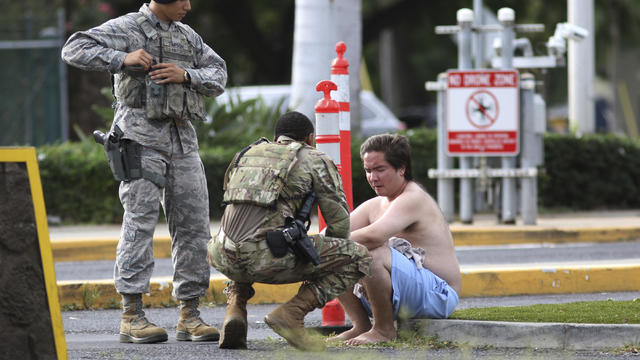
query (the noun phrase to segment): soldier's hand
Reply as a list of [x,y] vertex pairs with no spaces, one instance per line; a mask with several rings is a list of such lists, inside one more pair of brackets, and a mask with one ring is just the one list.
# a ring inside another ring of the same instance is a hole
[[152,70],[149,74],[151,79],[157,84],[174,83],[180,83],[185,82],[184,74],[185,70],[171,63],[159,63],[152,66]]
[[134,51],[127,54],[124,60],[124,66],[142,66],[146,72],[151,66],[153,61],[153,57],[147,52],[143,49],[139,49]]

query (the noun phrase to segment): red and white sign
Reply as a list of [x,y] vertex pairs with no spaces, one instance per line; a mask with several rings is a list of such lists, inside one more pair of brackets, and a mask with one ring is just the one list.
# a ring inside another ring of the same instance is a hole
[[517,155],[519,151],[519,76],[517,71],[511,70],[479,70],[459,71],[453,70],[447,72],[447,154],[452,155]]

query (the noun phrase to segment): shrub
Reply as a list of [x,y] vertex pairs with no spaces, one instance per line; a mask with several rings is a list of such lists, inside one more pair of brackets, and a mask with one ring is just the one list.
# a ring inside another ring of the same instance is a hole
[[[593,135],[580,138],[570,135],[549,134],[545,136],[545,163],[538,178],[539,204],[546,208],[568,208],[576,210],[640,208],[640,142],[611,135]],[[40,170],[48,215],[59,215],[65,223],[119,223],[122,217],[122,210],[118,197],[118,185],[111,174],[102,148],[86,138],[80,142],[38,148]],[[222,182],[225,171],[234,154],[255,139],[251,138],[224,146],[201,146],[200,153],[205,169],[208,184],[211,218],[219,218],[222,214]],[[436,181],[427,177],[428,168],[436,168],[436,131],[425,129],[415,129],[405,132],[412,146],[412,165],[415,179],[437,199]],[[374,195],[366,180],[358,150],[363,140],[354,138],[352,142],[352,178],[355,207]]]
[[213,99],[207,98],[210,121],[195,123],[200,147],[227,147],[238,151],[261,137],[265,137],[271,140],[277,119],[282,115],[281,106],[282,100],[274,106],[268,106],[260,97],[243,101],[238,98],[231,97],[229,103],[219,104]]
[[[559,208],[577,210],[640,208],[640,142],[610,134],[606,135],[597,134],[580,137],[574,135],[554,134],[546,134],[544,140],[544,165],[540,167],[538,182],[539,205],[546,208]],[[423,129],[414,129],[405,132],[409,139],[412,147],[412,164],[415,180],[423,185],[433,197],[437,199],[437,180],[428,178],[428,169],[437,167],[437,138],[435,130]],[[367,184],[359,154],[359,148],[363,140],[355,140],[352,145],[352,175],[355,207],[375,194]]]
[[116,223],[121,221],[122,215],[122,209],[118,196],[118,184],[115,180],[109,168],[103,149],[98,145],[87,140],[82,142],[40,147],[38,151],[39,165],[47,214],[60,216],[63,222],[78,223]]
[[578,137],[571,135],[547,134],[544,141],[545,157],[544,171],[539,177],[539,203],[545,207],[566,207],[574,209],[591,209],[606,208],[619,209],[640,207],[640,142],[613,135],[593,135]]
[[200,153],[206,174],[209,199],[210,214],[211,218],[220,218],[223,212],[222,199],[223,199],[222,192],[224,175],[228,166],[234,155],[239,150],[230,148],[216,147],[214,148],[201,148]]

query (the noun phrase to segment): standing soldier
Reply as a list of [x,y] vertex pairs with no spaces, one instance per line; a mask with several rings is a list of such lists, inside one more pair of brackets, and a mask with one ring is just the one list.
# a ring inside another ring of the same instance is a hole
[[109,161],[116,178],[121,180],[119,194],[124,213],[121,235],[117,250],[114,273],[116,290],[122,295],[123,311],[120,329],[120,342],[149,343],[167,341],[167,332],[146,319],[142,306],[141,294],[150,292],[150,279],[154,265],[152,240],[159,213],[159,202],[163,206],[172,241],[173,281],[173,294],[180,302],[180,316],[177,326],[177,341],[216,341],[220,337],[217,329],[206,324],[199,317],[198,302],[209,286],[210,270],[206,258],[206,244],[211,237],[208,198],[204,169],[198,153],[197,137],[191,121],[205,119],[204,96],[217,96],[223,92],[227,77],[225,63],[192,28],[180,22],[191,8],[189,0],[153,0],[148,4],[143,4],[138,12],[126,14],[89,30],[73,34],[62,49],[62,57],[65,62],[84,70],[105,71],[111,73],[115,98],[115,116],[111,131],[104,139]]

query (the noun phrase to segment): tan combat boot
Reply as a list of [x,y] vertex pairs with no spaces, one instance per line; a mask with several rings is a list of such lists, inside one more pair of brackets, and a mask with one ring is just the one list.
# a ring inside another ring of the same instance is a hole
[[120,328],[120,342],[125,343],[153,343],[167,341],[168,337],[165,330],[148,321],[142,308],[142,303],[141,294],[122,294],[123,313]]
[[270,313],[264,317],[265,323],[281,336],[287,340],[289,344],[301,350],[308,351],[321,351],[325,349],[324,341],[317,339],[313,339],[304,327],[304,318],[306,314],[321,306],[312,290],[307,287],[301,287],[297,295],[286,303],[279,306]]
[[177,325],[176,338],[179,341],[192,341],[196,342],[205,341],[217,341],[220,336],[218,330],[214,327],[208,325],[200,318],[200,314],[198,307],[199,297],[187,300],[180,300],[180,317]]
[[224,292],[227,297],[227,306],[224,320],[221,331],[221,335],[219,343],[219,348],[234,349],[247,349],[247,332],[248,328],[246,304],[248,300],[256,293],[250,285],[240,284],[233,284],[226,287]]

